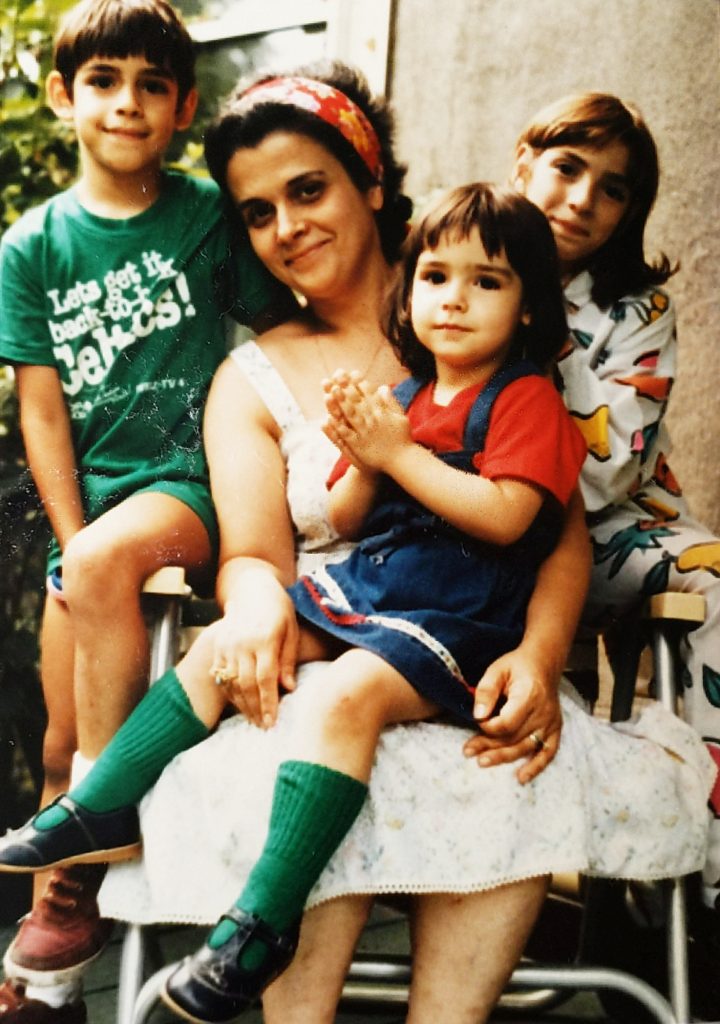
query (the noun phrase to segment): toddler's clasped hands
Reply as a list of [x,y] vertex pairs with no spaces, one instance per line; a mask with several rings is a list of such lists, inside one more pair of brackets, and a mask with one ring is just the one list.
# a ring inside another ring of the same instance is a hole
[[413,444],[408,419],[387,385],[376,386],[363,378],[357,371],[350,372],[340,369],[323,381],[328,417],[322,430],[356,468],[369,473],[387,472],[393,457],[401,448]]

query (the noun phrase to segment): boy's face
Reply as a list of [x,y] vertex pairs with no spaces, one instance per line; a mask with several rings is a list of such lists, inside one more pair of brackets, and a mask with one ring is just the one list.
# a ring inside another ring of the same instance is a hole
[[79,67],[73,83],[72,97],[68,93],[58,72],[53,72],[48,80],[48,94],[51,106],[59,117],[73,124],[77,133],[86,171],[88,162],[96,169],[115,175],[134,175],[159,165],[175,131],[187,127],[193,119],[198,94],[193,89],[178,108],[178,89],[176,81],[166,69],[149,63],[144,56],[112,57],[96,56]]

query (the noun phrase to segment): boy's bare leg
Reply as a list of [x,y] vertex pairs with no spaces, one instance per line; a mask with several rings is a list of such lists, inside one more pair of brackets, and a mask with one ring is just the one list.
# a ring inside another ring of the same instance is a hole
[[[77,747],[73,681],[74,651],[72,624],[66,606],[49,594],[45,601],[40,640],[41,661],[40,670],[44,701],[47,714],[47,724],[43,742],[43,761],[44,781],[39,806],[44,807],[68,788],[73,754]],[[34,902],[43,894],[50,875],[45,872],[34,876],[33,883]]]
[[194,570],[208,564],[211,554],[207,533],[199,517],[185,504],[168,495],[154,492],[133,496],[95,521],[74,537],[66,549],[63,565],[63,583],[75,630],[75,698],[77,718],[78,749],[91,760],[101,752],[138,701],[146,685],[148,638],[140,604],[140,593],[144,580],[163,565],[178,564]]
[[[64,551],[63,584],[67,607],[48,597],[43,628],[43,682],[49,718],[44,755],[48,772],[42,805],[66,788],[77,737],[79,749],[89,759],[97,756],[138,700],[146,683],[148,640],[139,597],[144,579],[161,566],[173,563],[192,569],[201,567],[210,560],[210,545],[203,523],[186,505],[167,495],[155,493],[134,496],[77,534]],[[96,897],[103,871],[99,866],[78,866],[53,872],[50,882],[10,948],[6,960],[9,976],[29,981],[45,993],[52,987],[58,1000],[66,1004],[79,998],[83,965],[105,946],[111,925],[98,917]]]
[[[100,865],[61,869],[35,875],[33,882],[33,910],[23,921],[4,958],[6,977],[36,986],[32,999],[56,1000],[53,1005],[63,1005],[65,1009],[56,1011],[69,1021],[83,1014],[76,1004],[81,994],[83,968],[72,965],[82,964],[102,950],[110,937],[113,923],[99,919],[96,899],[103,872]],[[40,802],[41,808],[69,788],[72,760],[77,745],[73,682],[74,650],[72,622],[66,606],[51,595],[46,598],[41,631],[41,676],[48,719],[43,748],[44,785]],[[33,1012],[20,1002],[16,1011],[13,981],[8,979],[0,990],[0,1005],[5,1019],[30,1019]],[[51,1019],[53,1011],[46,1011],[35,1005],[40,1020]]]
[[48,720],[43,745],[44,786],[39,806],[44,806],[67,788],[69,781],[72,757],[77,747],[76,726],[73,693],[74,648],[72,623],[66,606],[49,594],[45,602],[40,641],[41,655],[41,679]]

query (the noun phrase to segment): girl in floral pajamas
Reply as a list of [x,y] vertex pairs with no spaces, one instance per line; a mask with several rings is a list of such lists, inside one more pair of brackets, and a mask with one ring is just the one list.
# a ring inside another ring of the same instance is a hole
[[[720,765],[720,541],[691,516],[667,461],[670,443],[664,419],[676,368],[675,308],[662,286],[675,270],[664,255],[655,264],[646,260],[642,235],[656,195],[659,175],[656,145],[637,109],[603,92],[566,97],[539,112],[518,138],[513,183],[548,216],[559,251],[571,337],[557,364],[565,402],[589,445],[580,480],[593,544],[593,574],[584,622],[603,630],[649,595],[668,590],[701,593],[706,601],[706,622],[689,634],[683,653],[685,716],[704,739],[712,756]],[[714,816],[704,877],[706,903],[714,905],[720,882],[720,782],[710,798]]]

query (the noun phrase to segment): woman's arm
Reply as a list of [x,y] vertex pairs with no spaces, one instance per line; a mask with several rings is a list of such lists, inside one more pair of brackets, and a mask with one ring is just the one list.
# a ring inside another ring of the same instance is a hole
[[[527,613],[525,632],[520,647],[495,661],[487,670],[476,689],[475,708],[483,732],[467,742],[464,749],[467,756],[476,756],[484,766],[531,757],[518,769],[518,779],[524,783],[530,781],[551,761],[557,751],[562,724],[557,689],[578,625],[589,583],[591,563],[590,543],[585,523],[582,499],[576,490],[570,502],[561,538],[555,550],[542,565]],[[534,731],[545,741],[543,749],[536,752],[529,735]],[[488,719],[502,696],[505,702],[499,713]]]
[[293,533],[286,497],[286,469],[279,445],[279,427],[234,360],[227,359],[216,372],[207,402],[204,429],[212,492],[220,528],[220,549],[217,596],[224,613],[221,625],[215,628],[216,648],[212,674],[220,670],[233,679],[231,700],[256,724],[268,727],[276,720],[279,686],[293,688],[298,636],[294,608],[285,588],[295,579],[295,553]]
[[84,517],[69,417],[58,372],[54,367],[35,365],[18,365],[15,372],[17,392],[20,405],[20,425],[29,466],[39,494],[59,546],[63,550],[72,536],[83,528]]

